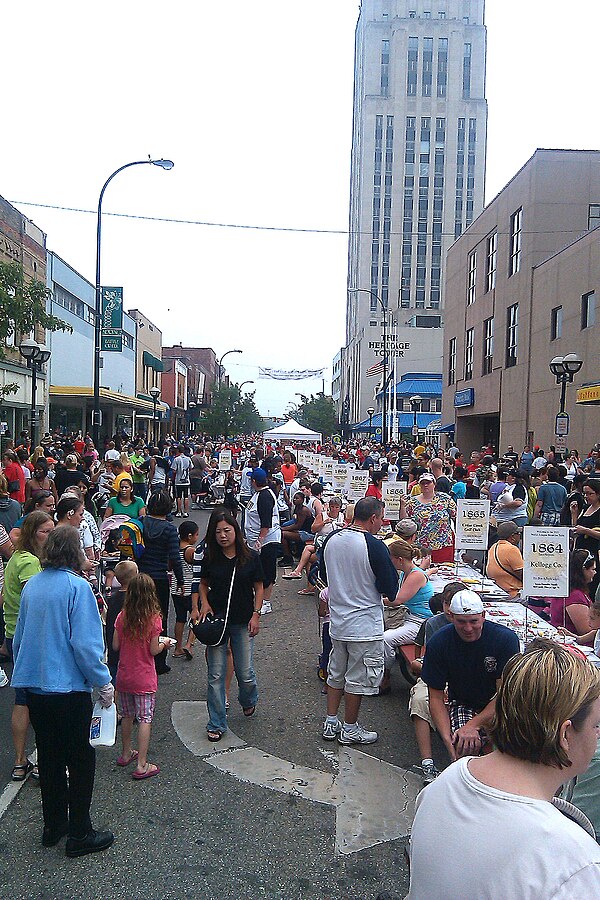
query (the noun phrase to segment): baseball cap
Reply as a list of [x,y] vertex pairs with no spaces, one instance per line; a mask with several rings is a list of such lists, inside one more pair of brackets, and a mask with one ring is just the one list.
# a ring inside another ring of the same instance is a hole
[[435,478],[432,474],[428,473],[424,473],[419,477],[418,482],[419,483],[423,482],[424,481],[428,481],[435,482]]
[[451,613],[458,615],[474,615],[482,613],[484,609],[483,603],[479,596],[473,590],[465,589],[457,592],[453,597],[449,609]]
[[251,475],[251,479],[259,486],[265,486],[267,483],[267,473],[262,467],[258,467],[253,469]]
[[417,526],[414,521],[408,518],[405,518],[398,521],[395,528],[396,534],[404,536],[409,537],[417,533]]
[[509,521],[498,523],[497,530],[497,537],[504,540],[516,534],[521,534],[522,529],[513,522]]

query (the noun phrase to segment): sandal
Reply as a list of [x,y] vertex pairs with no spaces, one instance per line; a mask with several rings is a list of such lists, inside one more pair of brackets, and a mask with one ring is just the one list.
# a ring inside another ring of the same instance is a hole
[[290,574],[286,574],[282,575],[282,579],[287,580],[295,580],[300,579],[304,576],[301,574],[288,573]]
[[132,779],[137,780],[143,780],[154,776],[159,774],[160,769],[157,765],[146,763],[145,770],[139,773],[136,769],[132,774]]
[[217,742],[221,740],[223,736],[223,732],[217,731],[207,730],[207,739],[211,742]]
[[33,770],[34,766],[29,760],[24,764],[19,764],[14,766],[12,770],[11,777],[12,782],[20,782],[24,781],[27,777]]
[[253,716],[256,710],[256,705],[253,705],[252,707],[246,708],[243,709],[243,713],[245,717],[249,717]]
[[298,595],[307,596],[311,596],[315,594],[317,590],[313,589],[305,588],[298,591]]
[[127,759],[122,755],[117,759],[116,764],[121,767],[127,767],[129,764],[138,759],[138,750],[131,750],[131,756]]

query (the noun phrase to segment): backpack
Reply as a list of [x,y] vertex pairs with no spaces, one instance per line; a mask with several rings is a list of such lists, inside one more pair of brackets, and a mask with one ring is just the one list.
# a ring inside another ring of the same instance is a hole
[[533,487],[527,487],[527,514],[529,523],[534,518],[534,514],[535,508],[537,501],[537,490]]
[[145,551],[143,532],[143,523],[138,519],[131,519],[117,527],[118,535],[113,543],[123,559],[139,560]]

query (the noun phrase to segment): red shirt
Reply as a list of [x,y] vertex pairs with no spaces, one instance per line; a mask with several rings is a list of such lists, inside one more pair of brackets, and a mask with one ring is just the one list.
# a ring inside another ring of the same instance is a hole
[[9,492],[10,498],[15,500],[21,503],[25,503],[25,478],[22,467],[19,463],[10,462],[5,465],[4,474],[8,482],[18,482],[19,486],[18,490]]
[[119,661],[116,682],[117,690],[132,694],[153,693],[157,691],[157,676],[154,658],[150,652],[150,643],[153,637],[160,635],[162,628],[161,616],[157,615],[153,621],[144,640],[137,640],[124,633],[123,626],[123,612],[119,612],[115,622],[115,629],[120,639]]
[[85,447],[85,444],[83,440],[79,439],[80,440],[75,440],[73,446],[77,453],[81,455],[82,454]]

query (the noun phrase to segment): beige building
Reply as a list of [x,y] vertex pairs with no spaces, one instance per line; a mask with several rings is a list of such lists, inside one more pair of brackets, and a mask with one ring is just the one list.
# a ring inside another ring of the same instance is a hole
[[367,378],[367,370],[381,359],[384,309],[388,315],[389,357],[396,360],[398,377],[407,372],[441,373],[443,345],[443,267],[449,245],[467,228],[483,208],[487,121],[485,91],[486,33],[482,0],[362,0],[356,29],[353,124],[350,192],[348,286],[361,292],[348,291],[346,315],[346,340],[338,397],[338,412],[346,412],[350,424],[364,420],[373,400],[373,378]]
[[456,443],[466,452],[491,442],[502,451],[510,443],[518,450],[525,444],[554,445],[554,426],[561,393],[548,367],[551,358],[577,352],[585,361],[567,395],[567,411],[572,415],[567,445],[583,450],[600,438],[600,417],[597,406],[575,403],[576,391],[587,383],[600,382],[598,299],[600,295],[600,231],[589,231],[600,224],[600,151],[538,150],[452,246],[447,256],[444,355],[443,423],[456,422]]
[[[154,413],[154,401],[149,392],[151,388],[157,388],[162,392],[162,374],[164,370],[164,365],[162,361],[162,331],[138,309],[128,310],[128,315],[135,321],[137,334],[136,347],[136,399],[152,403],[152,412],[148,409],[136,415],[136,432],[143,432],[157,440],[161,430],[160,422],[168,422],[170,410],[168,404],[159,398],[156,404],[156,421],[153,423]],[[162,426],[163,432],[166,426]]]

